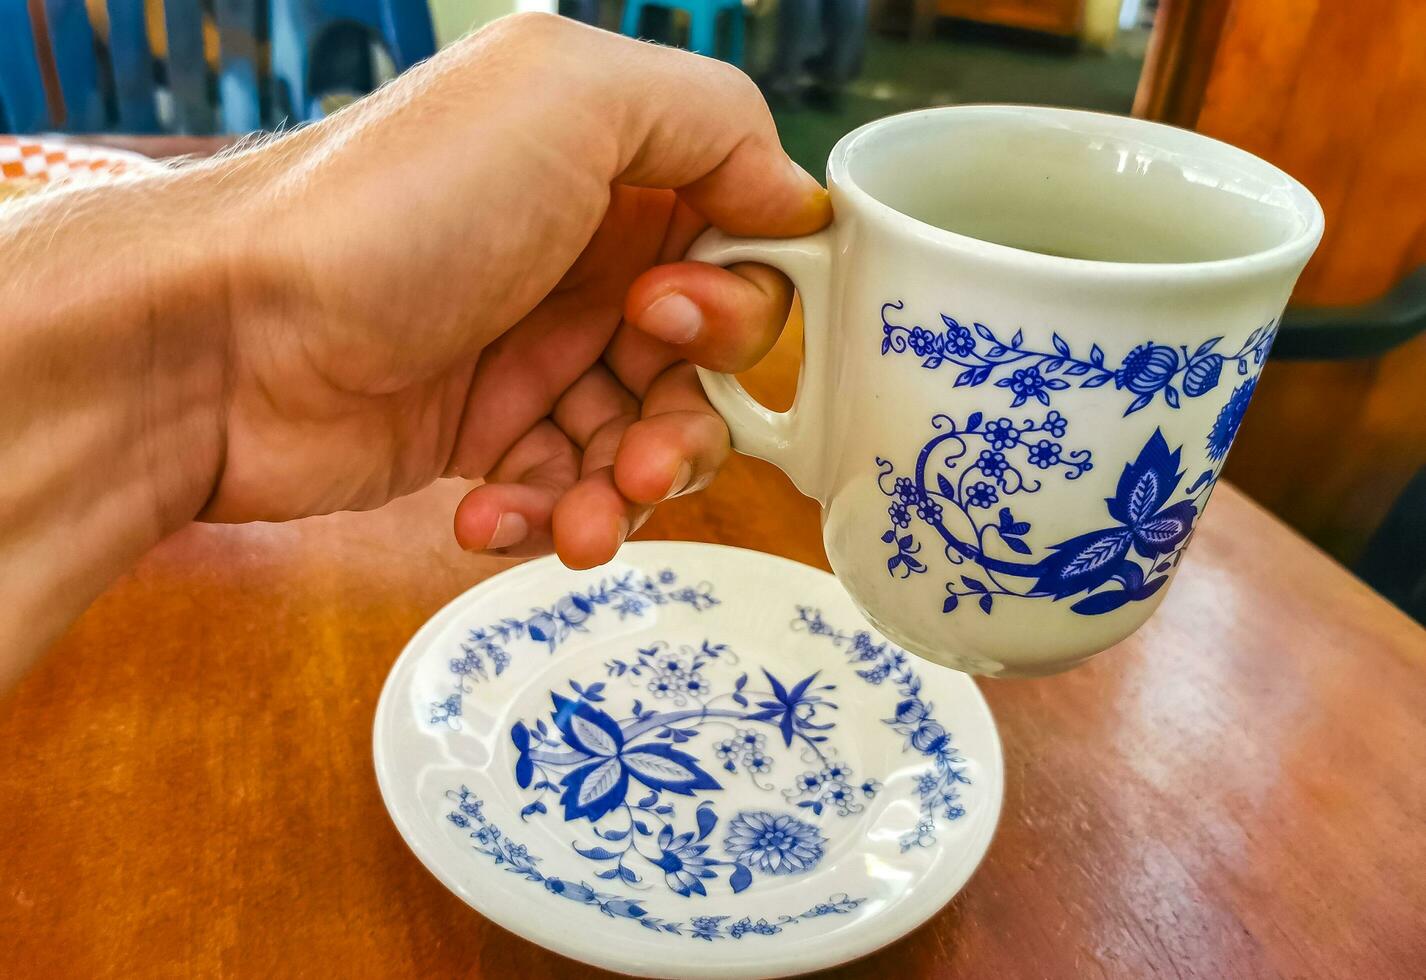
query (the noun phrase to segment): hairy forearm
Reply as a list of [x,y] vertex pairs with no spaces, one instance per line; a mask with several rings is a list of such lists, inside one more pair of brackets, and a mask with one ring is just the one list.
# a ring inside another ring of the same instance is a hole
[[0,207],[0,533],[0,694],[121,571],[202,508],[221,460],[227,265],[211,213],[214,196],[203,188],[215,178],[198,170],[189,174],[163,173],[110,186],[54,193]]

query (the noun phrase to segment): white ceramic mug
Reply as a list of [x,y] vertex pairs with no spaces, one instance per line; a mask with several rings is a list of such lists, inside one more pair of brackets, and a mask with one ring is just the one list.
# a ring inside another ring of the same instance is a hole
[[819,234],[792,240],[748,240],[706,233],[689,257],[715,263],[759,261],[783,269],[800,291],[805,315],[804,363],[795,403],[786,414],[764,409],[730,376],[701,371],[709,397],[729,424],[736,449],[771,461],[823,506],[824,544],[836,575],[873,624],[896,643],[928,659],[978,674],[1035,675],[1065,669],[1118,642],[1142,624],[1162,600],[1247,406],[1291,289],[1322,234],[1322,211],[1310,193],[1290,176],[1245,152],[1197,134],[1128,118],[1047,108],[974,106],[928,110],[876,121],[844,137],[831,154],[827,177],[836,221]]

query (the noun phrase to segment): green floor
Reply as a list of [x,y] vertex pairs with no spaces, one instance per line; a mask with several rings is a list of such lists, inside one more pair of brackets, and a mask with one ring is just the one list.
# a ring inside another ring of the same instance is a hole
[[1127,113],[1130,109],[1142,62],[1132,54],[1066,50],[1026,38],[965,36],[969,31],[943,26],[939,37],[921,44],[877,35],[869,39],[863,71],[834,110],[774,108],[782,140],[791,156],[811,172],[821,177],[831,148],[840,137],[863,123],[893,113],[937,105],[988,102],[1003,102],[1057,105]]

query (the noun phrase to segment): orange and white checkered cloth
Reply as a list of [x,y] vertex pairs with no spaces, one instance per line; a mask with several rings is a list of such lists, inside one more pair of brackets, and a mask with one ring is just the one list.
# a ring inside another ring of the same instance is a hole
[[0,181],[22,181],[28,183],[46,183],[61,180],[95,180],[157,166],[145,157],[122,150],[47,140],[34,137],[0,135]]

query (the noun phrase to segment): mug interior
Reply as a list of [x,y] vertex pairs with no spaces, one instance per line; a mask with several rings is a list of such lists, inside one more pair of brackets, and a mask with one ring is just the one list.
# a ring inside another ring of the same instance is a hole
[[1199,134],[1133,119],[1078,111],[1010,106],[968,106],[911,113],[874,122],[847,136],[835,150],[829,170],[832,182],[853,186],[894,211],[956,235],[1021,250],[1074,259],[1121,263],[1196,263],[1229,260],[1304,243],[1309,250],[1320,232],[1321,211],[1308,191],[1285,173],[1245,152]]

